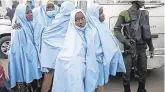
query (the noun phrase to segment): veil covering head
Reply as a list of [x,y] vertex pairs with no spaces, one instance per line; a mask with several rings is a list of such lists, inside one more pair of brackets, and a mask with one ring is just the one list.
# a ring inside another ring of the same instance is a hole
[[64,92],[85,92],[84,85],[85,72],[86,52],[86,45],[85,32],[87,25],[81,28],[76,26],[75,21],[75,15],[79,12],[81,12],[85,15],[83,11],[79,9],[74,9],[71,14],[69,23],[65,39],[64,44],[64,45],[58,55],[57,58],[55,70],[55,74],[54,79],[52,92],[59,92],[57,91]]
[[[42,33],[42,47],[40,51],[41,55],[41,67],[43,67],[42,71],[47,72],[48,72],[48,68],[54,69],[56,65],[55,66],[57,56],[59,52],[64,45],[63,46],[65,38],[69,23],[70,17],[71,12],[75,9],[74,4],[68,1],[66,1],[61,5],[59,14],[56,16],[51,25],[46,28]],[[44,54],[51,54],[55,56],[53,57],[51,57]],[[49,62],[46,62],[47,61]]]
[[[91,41],[86,42],[88,43],[87,44],[90,42],[92,44],[90,45],[86,45],[89,46],[86,48],[90,48],[94,50],[90,51],[91,55],[94,54],[92,60],[94,60],[97,62],[99,62],[98,65],[96,64],[92,66],[92,64],[87,64],[90,66],[87,66],[86,78],[85,83],[87,92],[91,92],[95,90],[94,89],[107,83],[108,83],[109,77],[109,75],[116,75],[116,72],[125,72],[125,66],[123,60],[123,58],[118,45],[115,38],[112,33],[109,29],[108,25],[103,22],[100,22],[99,17],[99,9],[102,7],[96,3],[92,2],[89,2],[87,5],[87,11],[86,15],[88,20],[88,24],[92,30],[87,32],[86,33],[87,39]],[[93,42],[100,42],[100,45],[95,43]],[[90,77],[88,76],[91,75],[92,74],[96,76]],[[99,73],[98,75],[95,75],[96,74],[94,73]],[[91,80],[93,78],[92,82]],[[98,47],[95,46],[97,45]],[[95,54],[96,52],[96,56]],[[96,49],[93,49],[94,48]],[[94,61],[93,62],[94,64]],[[91,71],[92,70],[94,71]],[[96,72],[97,71],[99,72]]]
[[35,79],[39,79],[42,77],[42,73],[40,71],[39,66],[40,66],[38,57],[38,53],[35,47],[34,42],[35,44],[34,37],[34,31],[33,27],[32,22],[31,22],[26,19],[26,15],[27,5],[23,4],[19,4],[16,9],[15,14],[15,18],[17,22],[21,24],[21,28],[19,29],[13,29],[12,32],[11,45],[9,53],[9,59],[8,57],[9,63],[9,74],[11,86],[11,88],[15,87],[17,82],[21,82],[30,83]]

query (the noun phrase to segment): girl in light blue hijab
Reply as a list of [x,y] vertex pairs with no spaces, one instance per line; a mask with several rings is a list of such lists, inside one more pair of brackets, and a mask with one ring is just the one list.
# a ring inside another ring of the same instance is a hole
[[[39,60],[37,50],[34,44],[35,43],[34,38],[34,28],[32,23],[33,17],[31,9],[26,5],[25,4],[21,4],[17,6],[15,13],[16,22],[21,24],[21,28],[19,29],[13,29],[13,31],[11,43],[11,47],[9,53],[9,74],[11,84],[11,88],[14,88],[15,86],[19,87],[18,86],[23,83],[30,84],[33,80],[42,78],[41,77],[41,73],[39,67]],[[20,87],[22,87],[21,85]]]
[[34,20],[36,23],[40,23],[42,26],[46,27],[50,25],[55,18],[55,17],[59,12],[59,7],[57,5],[56,6],[52,0],[42,0],[41,3],[41,5],[40,6],[33,9],[34,19]]
[[75,9],[71,14],[71,15],[67,32],[65,40],[64,45],[59,53],[56,61],[55,72],[53,83],[53,85],[52,92],[85,92],[84,85],[85,74],[86,64],[86,54],[87,50],[86,45],[85,31],[87,27],[87,25],[85,15],[83,11],[79,9]]
[[[97,92],[97,90],[102,90],[103,92],[103,84],[104,86],[107,82],[108,84],[109,75],[111,75],[115,76],[116,74],[116,72],[125,72],[125,66],[123,60],[123,58],[118,45],[115,38],[110,31],[107,25],[107,24],[104,23],[104,19],[103,8],[98,5],[98,4],[91,2],[90,1],[87,5],[87,11],[88,25],[94,30],[86,31],[86,39],[88,39],[87,42],[87,48],[91,50],[92,48],[93,53],[90,54],[95,54],[96,58],[91,60],[96,60],[97,63],[98,63],[98,67],[96,63],[93,67],[90,63],[87,67],[85,84],[86,90],[88,92],[94,92],[94,88],[99,88],[95,91]],[[91,74],[91,72],[93,76],[92,79],[94,80],[91,80],[91,77],[89,77]],[[92,45],[88,45],[90,42],[91,44]],[[97,70],[98,68],[98,73],[96,72]],[[98,76],[96,75],[94,74],[98,74]],[[93,69],[93,71],[90,70]],[[94,71],[95,69],[95,73]]]
[[69,1],[64,1],[66,2],[62,3],[59,14],[57,15],[55,19],[50,26],[49,26],[44,30],[42,34],[41,49],[40,51],[41,55],[41,71],[44,72],[44,78],[42,90],[44,90],[40,92],[47,92],[50,88],[52,81],[54,73],[56,58],[59,52],[64,45],[64,41],[66,34],[68,26],[68,25],[70,18],[70,14],[75,8],[73,3]]
[[[39,57],[40,60],[40,56],[41,42],[41,36],[43,31],[46,27],[51,25],[53,20],[55,19],[55,17],[59,12],[59,7],[57,5],[56,6],[52,0],[42,0],[41,4],[42,5],[38,7],[33,9],[33,13],[34,17],[33,23],[34,25],[35,23],[34,28],[39,29],[34,32],[36,44],[35,45],[37,49]],[[40,26],[37,25],[40,24]]]

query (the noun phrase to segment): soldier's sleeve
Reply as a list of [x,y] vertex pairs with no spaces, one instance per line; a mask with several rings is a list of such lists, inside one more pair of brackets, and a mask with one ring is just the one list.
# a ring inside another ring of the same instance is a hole
[[122,27],[121,24],[125,24],[124,13],[123,14],[124,11],[120,13],[118,17],[117,21],[114,28],[114,33],[116,37],[119,41],[120,42],[124,44],[128,43],[127,42],[127,40],[124,35],[123,36],[121,31]]
[[151,38],[147,40],[148,48],[149,46],[149,51],[153,51],[154,50],[153,41],[152,43],[152,38]]
[[144,10],[146,20],[148,24],[149,25],[150,25],[149,22],[149,12],[146,10]]
[[[149,51],[153,51],[154,50],[153,41],[152,43],[152,38],[151,38],[147,40],[147,44],[149,48]],[[149,25],[150,25],[149,22],[149,12],[145,10],[145,17],[148,24]]]

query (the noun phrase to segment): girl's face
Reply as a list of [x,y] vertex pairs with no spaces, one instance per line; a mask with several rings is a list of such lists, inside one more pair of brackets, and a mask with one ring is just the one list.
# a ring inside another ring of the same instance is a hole
[[46,9],[46,11],[51,11],[55,10],[55,8],[53,4],[51,3],[49,4],[47,4]]
[[32,11],[30,8],[30,7],[27,6],[26,11],[26,18],[28,21],[32,21],[33,20],[33,16]]
[[77,12],[75,16],[75,25],[81,28],[85,26],[86,22],[84,14],[81,12]]
[[102,6],[99,10],[99,18],[100,22],[103,22],[105,19],[105,17],[103,13],[103,9]]

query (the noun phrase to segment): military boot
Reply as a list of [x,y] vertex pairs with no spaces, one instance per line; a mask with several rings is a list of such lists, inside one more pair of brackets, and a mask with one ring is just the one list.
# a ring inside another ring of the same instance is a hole
[[139,84],[137,92],[147,92],[145,88],[145,82],[139,82]]
[[131,92],[130,85],[131,84],[126,84],[128,85],[124,85],[124,92]]

